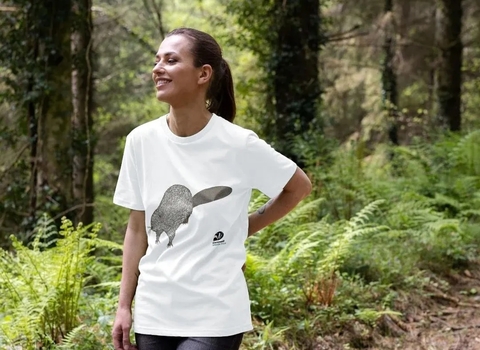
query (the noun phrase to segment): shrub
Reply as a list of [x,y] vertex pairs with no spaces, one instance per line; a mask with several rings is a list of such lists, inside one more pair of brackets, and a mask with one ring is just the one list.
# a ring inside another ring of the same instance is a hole
[[[59,231],[48,218],[43,218],[37,227],[33,241],[28,248],[12,237],[14,252],[0,251],[0,291],[4,301],[0,307],[0,347],[9,346],[13,348],[20,345],[22,349],[53,349],[56,344],[63,344],[60,348],[65,349],[76,339],[82,345],[82,349],[99,349],[99,340],[91,336],[99,332],[99,322],[95,326],[98,330],[94,333],[85,331],[90,325],[88,319],[81,319],[85,314],[81,309],[92,303],[87,293],[89,281],[93,280],[95,271],[107,274],[107,268],[99,269],[100,263],[94,255],[94,248],[106,247],[110,249],[119,247],[115,244],[98,239],[97,235],[100,225],[85,227],[81,225],[75,228],[69,220],[63,219]],[[92,300],[96,301],[101,297],[100,293]],[[79,339],[79,333],[84,335]]]

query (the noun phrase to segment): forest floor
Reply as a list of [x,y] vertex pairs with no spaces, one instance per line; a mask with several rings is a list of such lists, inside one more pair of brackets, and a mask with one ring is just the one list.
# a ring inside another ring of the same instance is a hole
[[[360,348],[374,350],[480,350],[480,265],[475,265],[443,276],[420,291],[401,296],[396,309],[402,311],[402,317],[383,316],[375,327],[369,328],[358,324],[354,325],[343,334],[318,339],[312,350],[335,350],[356,349]],[[434,281],[436,276],[432,276]]]

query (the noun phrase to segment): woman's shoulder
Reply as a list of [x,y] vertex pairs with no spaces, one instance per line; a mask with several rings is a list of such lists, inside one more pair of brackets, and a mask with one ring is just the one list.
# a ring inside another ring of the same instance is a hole
[[222,128],[222,132],[232,139],[236,139],[244,142],[251,137],[257,137],[256,133],[253,131],[240,125],[228,121],[218,116],[219,123],[221,128]]
[[156,134],[160,125],[162,118],[166,118],[165,114],[159,118],[146,122],[137,126],[133,129],[130,132],[127,136],[128,137],[132,139],[143,139],[151,135],[153,135],[152,136]]

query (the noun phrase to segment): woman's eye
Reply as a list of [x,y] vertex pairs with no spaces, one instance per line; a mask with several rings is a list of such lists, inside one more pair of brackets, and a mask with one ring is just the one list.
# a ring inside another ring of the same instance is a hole
[[[168,64],[172,64],[176,62],[176,59],[171,58],[166,61]],[[161,62],[159,61],[155,61],[153,65],[154,67],[158,65]]]

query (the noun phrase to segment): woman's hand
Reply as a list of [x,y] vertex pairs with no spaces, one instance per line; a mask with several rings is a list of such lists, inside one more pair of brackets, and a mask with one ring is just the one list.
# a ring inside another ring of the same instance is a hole
[[115,350],[137,350],[136,345],[131,344],[130,339],[130,332],[132,323],[132,319],[131,310],[127,309],[123,309],[119,308],[117,311],[112,331],[113,342]]

